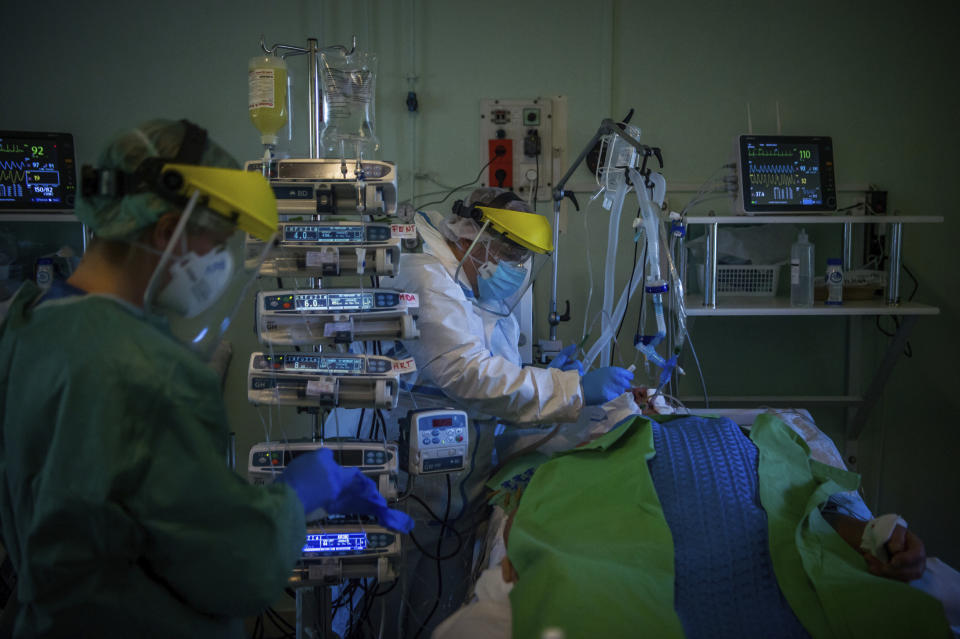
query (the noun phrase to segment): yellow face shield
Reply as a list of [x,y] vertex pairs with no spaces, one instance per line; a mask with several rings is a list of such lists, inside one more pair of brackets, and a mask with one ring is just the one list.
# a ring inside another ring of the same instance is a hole
[[493,208],[479,205],[474,208],[481,210],[481,223],[489,222],[489,226],[494,230],[502,234],[512,241],[536,253],[543,255],[553,253],[552,230],[549,221],[543,216],[538,214],[498,208]]
[[278,229],[278,218],[276,200],[267,180],[260,174],[241,170],[182,164],[168,163],[163,166],[160,179],[167,189],[188,199],[199,191],[199,204],[236,224],[239,229],[247,232],[264,241],[269,240]]

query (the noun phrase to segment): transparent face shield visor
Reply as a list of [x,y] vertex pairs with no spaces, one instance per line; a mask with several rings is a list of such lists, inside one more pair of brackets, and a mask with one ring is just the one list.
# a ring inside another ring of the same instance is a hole
[[471,301],[483,310],[504,317],[510,315],[528,292],[545,266],[553,261],[551,255],[537,253],[514,242],[491,228],[488,220],[483,225],[477,236],[469,246],[459,263],[455,276],[456,280],[470,287],[473,294]]
[[144,308],[147,313],[166,317],[174,335],[204,360],[210,359],[230,325],[235,314],[242,304],[252,308],[254,302],[248,299],[253,281],[272,244],[272,240],[264,243],[260,254],[252,256],[247,253],[245,235],[233,222],[199,204],[202,193],[195,191],[184,209],[152,275],[144,295]]

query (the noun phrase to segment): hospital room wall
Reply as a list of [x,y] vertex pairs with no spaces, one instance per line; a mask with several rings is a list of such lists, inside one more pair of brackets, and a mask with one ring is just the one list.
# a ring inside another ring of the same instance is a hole
[[[139,4],[103,0],[61,5],[38,26],[35,12],[22,2],[5,9],[11,24],[24,25],[5,36],[9,68],[23,71],[5,76],[0,104],[0,124],[4,128],[71,131],[76,135],[80,162],[89,162],[110,133],[151,116],[188,117],[202,124],[239,159],[257,158],[262,151],[246,113],[245,66],[263,32],[269,42],[305,43],[307,36],[345,45],[353,33],[381,58],[377,97],[377,132],[383,144],[382,158],[399,163],[401,197],[429,203],[429,192],[471,180],[480,168],[479,99],[566,95],[568,107],[568,164],[604,117],[620,117],[633,106],[645,142],[663,147],[668,184],[699,184],[728,159],[733,138],[746,129],[746,103],[751,103],[754,132],[775,132],[775,102],[780,101],[784,133],[833,135],[836,148],[840,184],[876,183],[890,192],[890,206],[905,213],[945,215],[943,226],[907,226],[904,259],[922,283],[917,300],[940,306],[941,316],[922,319],[912,340],[913,358],[901,361],[864,435],[861,456],[870,505],[879,511],[900,510],[925,538],[929,548],[958,564],[960,553],[953,542],[960,525],[948,504],[960,502],[960,479],[954,461],[960,438],[950,419],[958,413],[957,341],[952,330],[958,319],[957,259],[951,241],[960,231],[947,190],[955,181],[949,158],[960,141],[953,121],[958,101],[954,79],[958,52],[947,29],[958,17],[954,2],[924,2],[908,16],[894,1],[795,4],[748,1],[726,7],[703,0],[676,5],[636,2],[548,0],[470,2],[465,0],[226,2]],[[693,331],[711,394],[842,393],[844,321],[840,319],[697,319]],[[584,215],[568,210],[567,233],[561,240],[560,300],[571,299],[574,319],[560,328],[565,343],[580,338],[589,283],[584,265],[583,219],[588,223],[596,286],[600,287],[607,215],[594,206]],[[245,356],[256,347],[248,315],[242,314],[229,334],[236,352],[225,390],[242,468],[248,447],[265,436],[260,413],[245,404]],[[284,146],[294,156],[306,156],[303,57],[290,62],[295,87],[294,142]],[[857,364],[865,385],[885,343],[870,321],[862,321],[863,345]],[[839,247],[833,228],[819,227],[816,236],[819,268]],[[285,412],[277,419],[287,437],[306,435],[307,421]],[[818,422],[836,436],[842,416],[836,411],[812,411]],[[632,254],[626,241],[620,251],[618,287],[625,282]],[[585,205],[591,178],[581,169],[572,181]],[[415,116],[405,110],[406,92],[416,90],[421,108]],[[700,393],[690,364],[681,392]],[[729,203],[718,199],[699,211],[727,212]],[[546,335],[545,312],[537,312],[537,338]],[[671,193],[671,208],[679,208],[689,194]],[[539,287],[537,309],[545,309],[546,287]],[[596,288],[590,313],[596,312],[600,288]],[[632,214],[625,210],[623,238]]]

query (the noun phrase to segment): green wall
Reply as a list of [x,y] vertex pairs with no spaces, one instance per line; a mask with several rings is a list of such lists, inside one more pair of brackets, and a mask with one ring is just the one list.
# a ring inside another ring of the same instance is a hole
[[[99,1],[59,4],[42,15],[26,3],[6,3],[5,75],[0,88],[0,128],[74,132],[81,162],[91,162],[106,136],[149,117],[187,117],[199,123],[241,160],[260,156],[259,142],[246,114],[246,64],[263,32],[270,43],[304,44],[311,35],[325,44],[347,43],[353,34],[380,58],[377,99],[377,129],[385,159],[399,163],[402,196],[422,203],[439,184],[465,183],[479,171],[479,99],[567,96],[569,162],[605,117],[622,117],[631,106],[645,142],[663,147],[668,185],[698,185],[729,159],[733,138],[746,129],[746,105],[750,103],[754,133],[776,133],[776,102],[780,104],[783,134],[832,135],[840,185],[875,183],[890,192],[890,207],[903,213],[944,215],[943,226],[906,226],[904,260],[921,281],[916,300],[940,306],[940,316],[921,319],[911,342],[913,358],[901,360],[862,438],[860,454],[868,503],[875,511],[900,511],[926,541],[928,551],[960,565],[958,515],[950,505],[960,502],[960,475],[955,467],[960,445],[956,325],[960,309],[955,241],[960,232],[951,191],[956,184],[952,152],[958,147],[955,25],[959,14],[956,2],[810,2],[668,3],[564,0],[252,2],[248,1],[137,3]],[[838,318],[703,319],[694,322],[693,335],[711,394],[843,393],[846,321]],[[242,316],[230,336],[237,350],[226,390],[242,465],[249,445],[262,439],[267,413],[258,414],[243,398],[247,354],[257,347]],[[567,211],[570,234],[561,239],[560,299],[571,299],[574,320],[560,328],[566,342],[579,338],[588,288],[581,214]],[[857,362],[864,389],[887,343],[870,320],[852,320],[861,337]],[[595,207],[586,212],[595,274],[601,274],[607,215]],[[819,271],[838,246],[837,232],[823,226],[815,235]],[[294,108],[295,141],[286,150],[306,156],[305,97]],[[842,411],[813,410],[819,425],[842,439]],[[291,437],[307,434],[307,422],[286,413],[274,418]],[[302,57],[289,63],[298,96],[306,95]],[[692,364],[685,362],[689,373],[680,386],[683,395],[701,392]],[[406,91],[416,89],[421,109],[415,116],[405,111]],[[620,250],[619,287],[627,280],[631,251]],[[697,211],[729,212],[729,202],[719,198]],[[689,196],[688,190],[669,194],[671,206],[679,209]],[[536,316],[541,338],[545,336],[545,310]],[[586,185],[590,177],[581,170],[573,184]],[[540,310],[545,308],[545,286],[537,295]]]

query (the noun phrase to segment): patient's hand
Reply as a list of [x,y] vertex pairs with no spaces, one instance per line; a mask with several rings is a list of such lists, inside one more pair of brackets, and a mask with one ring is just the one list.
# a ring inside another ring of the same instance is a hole
[[869,572],[875,575],[907,582],[920,578],[924,573],[926,562],[925,547],[921,540],[914,534],[902,526],[896,526],[886,546],[891,558],[888,562],[884,562],[867,552],[862,553],[867,562]]

